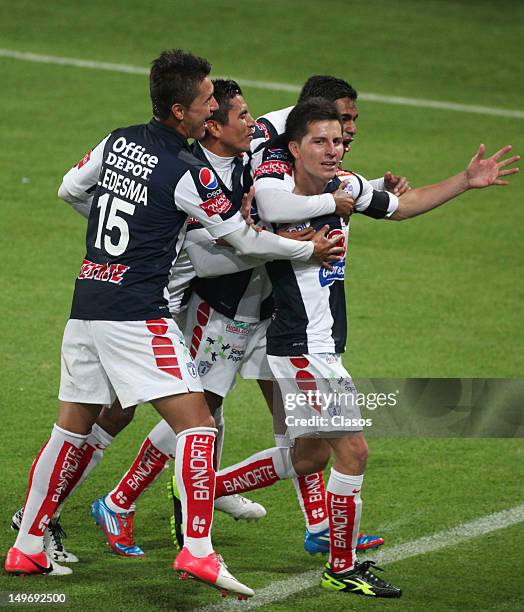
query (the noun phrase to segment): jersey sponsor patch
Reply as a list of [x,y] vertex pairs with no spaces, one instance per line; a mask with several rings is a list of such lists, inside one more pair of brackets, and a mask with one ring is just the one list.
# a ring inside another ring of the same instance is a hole
[[277,160],[289,161],[289,157],[290,155],[288,149],[277,147],[273,147],[271,148],[267,148],[264,157],[266,161]]
[[225,194],[220,192],[217,196],[210,199],[201,203],[200,206],[205,212],[208,217],[218,214],[224,214],[228,212],[231,208],[232,204]]
[[129,270],[130,266],[115,263],[109,264],[99,264],[92,262],[88,259],[84,259],[77,279],[87,279],[113,283],[114,284],[119,284],[122,282],[124,274]]
[[77,166],[76,166],[79,171],[85,164],[89,162],[91,154],[91,150],[89,150],[83,158],[78,162]]
[[201,168],[199,172],[199,179],[201,184],[207,189],[216,189],[218,186],[218,181],[214,173],[208,168]]
[[[264,123],[256,121],[255,124],[254,135],[254,139],[262,137],[266,140],[270,140],[271,136],[267,127]],[[261,133],[256,133],[259,132]]]
[[279,178],[283,178],[283,175],[288,174],[286,175],[292,176],[292,164],[288,162],[282,161],[273,161],[269,160],[260,164],[256,169],[254,173],[255,180],[261,177],[270,176]]
[[345,273],[345,259],[340,261],[332,263],[332,270],[328,270],[324,268],[319,268],[319,282],[322,287],[330,286],[332,284],[336,281],[343,281]]

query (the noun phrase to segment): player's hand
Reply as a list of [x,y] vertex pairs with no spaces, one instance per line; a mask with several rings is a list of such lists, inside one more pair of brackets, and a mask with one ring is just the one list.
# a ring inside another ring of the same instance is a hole
[[253,186],[251,186],[248,192],[243,196],[241,206],[239,210],[240,213],[246,222],[248,226],[252,227],[255,231],[260,232],[263,228],[257,226],[255,222],[251,216],[252,204],[255,194],[255,190]]
[[290,231],[283,229],[279,229],[277,232],[278,235],[286,238],[301,241],[308,241],[312,239],[315,234],[315,230],[311,227],[307,227],[303,229],[298,231]]
[[499,177],[512,175],[519,172],[519,168],[504,168],[520,160],[520,155],[515,155],[498,161],[512,150],[512,146],[508,145],[499,150],[487,159],[483,159],[485,151],[485,144],[480,144],[478,152],[472,159],[465,172],[465,176],[468,188],[482,188],[494,185],[506,185],[510,183],[506,180],[501,180]]
[[391,192],[397,196],[400,196],[411,188],[408,181],[406,177],[394,175],[391,171],[387,171],[384,175],[384,186],[385,190]]
[[332,193],[333,198],[334,196],[336,206],[335,211],[336,214],[341,217],[347,222],[348,218],[354,211],[354,200],[351,195],[343,190],[350,182],[346,180],[347,181],[342,182],[336,191]]
[[312,241],[314,245],[313,256],[320,260],[323,267],[329,270],[333,270],[329,263],[330,262],[339,261],[343,259],[345,252],[345,248],[342,246],[338,246],[338,244],[344,237],[339,235],[329,239],[325,237],[330,228],[327,224],[318,231],[313,236]]

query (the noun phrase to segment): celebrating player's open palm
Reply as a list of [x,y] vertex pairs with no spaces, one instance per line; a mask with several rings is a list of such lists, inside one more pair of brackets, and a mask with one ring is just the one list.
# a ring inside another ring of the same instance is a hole
[[480,144],[477,154],[473,157],[466,170],[466,177],[470,188],[482,188],[493,185],[507,185],[509,181],[500,179],[500,177],[512,175],[519,172],[519,168],[505,168],[521,159],[519,155],[515,155],[498,162],[498,160],[511,151],[512,146],[508,145],[504,147],[487,159],[482,159],[485,152],[485,144]]

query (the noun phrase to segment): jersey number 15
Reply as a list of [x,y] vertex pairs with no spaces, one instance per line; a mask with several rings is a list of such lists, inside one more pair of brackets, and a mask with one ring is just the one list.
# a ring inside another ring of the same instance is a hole
[[[106,213],[110,197],[110,194],[105,194],[98,199],[97,206],[100,210],[97,233],[95,243],[95,247],[99,249],[104,249],[109,255],[118,256],[124,253],[129,242],[129,229],[128,224],[124,218],[117,213],[121,213],[132,216],[135,210],[135,205],[115,197],[112,198],[109,213],[106,220]],[[109,234],[114,228],[118,229],[120,234],[117,243],[113,242]],[[102,246],[102,236],[103,238],[103,248]]]

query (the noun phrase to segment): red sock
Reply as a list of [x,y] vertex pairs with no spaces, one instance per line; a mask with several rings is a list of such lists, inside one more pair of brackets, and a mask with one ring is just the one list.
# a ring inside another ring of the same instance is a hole
[[219,471],[216,480],[216,497],[245,492],[269,486],[280,480],[296,477],[291,461],[290,449],[275,447],[260,452],[239,463]]
[[324,530],[328,527],[328,518],[326,497],[326,493],[324,485],[323,472],[318,472],[309,475],[299,476],[293,480],[298,499],[306,521],[307,528],[314,533],[317,533]]
[[361,512],[361,503],[360,492],[363,480],[363,475],[353,476],[340,473],[332,468],[327,490],[327,505],[330,527],[330,562],[332,569],[336,572],[341,573],[353,568],[356,558],[356,549]]
[[169,457],[153,445],[148,436],[143,443],[132,465],[115,488],[106,496],[106,504],[113,510],[119,512],[126,512],[133,509],[133,505],[137,499],[152,483],[165,467]]

